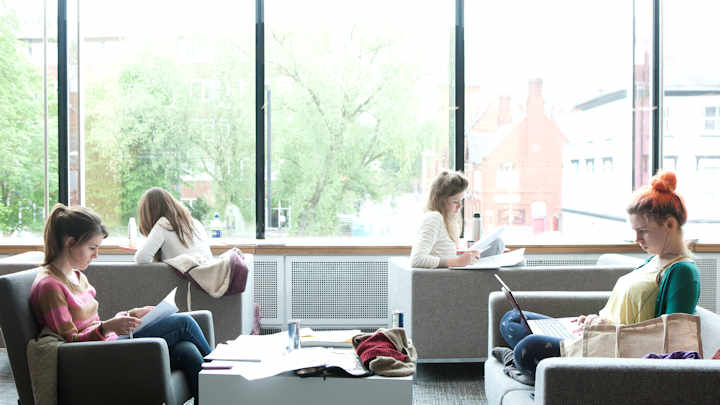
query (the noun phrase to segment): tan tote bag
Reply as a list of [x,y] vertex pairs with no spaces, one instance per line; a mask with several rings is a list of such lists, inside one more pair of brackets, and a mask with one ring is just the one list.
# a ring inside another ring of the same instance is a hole
[[676,351],[697,351],[702,357],[702,345],[700,331],[700,320],[699,316],[682,313],[674,313],[634,324],[628,325],[594,325],[585,329],[582,337],[574,340],[564,340],[561,345],[561,355],[567,357],[584,357],[641,358],[650,353],[670,353]]

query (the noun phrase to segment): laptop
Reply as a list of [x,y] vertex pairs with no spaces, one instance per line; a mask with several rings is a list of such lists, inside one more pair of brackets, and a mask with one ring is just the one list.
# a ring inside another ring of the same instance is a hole
[[520,314],[521,323],[526,327],[534,334],[556,337],[561,339],[576,338],[582,336],[582,332],[575,321],[577,317],[553,318],[533,320],[528,320],[525,316],[507,284],[496,274],[493,274],[500,284],[502,290],[511,306]]

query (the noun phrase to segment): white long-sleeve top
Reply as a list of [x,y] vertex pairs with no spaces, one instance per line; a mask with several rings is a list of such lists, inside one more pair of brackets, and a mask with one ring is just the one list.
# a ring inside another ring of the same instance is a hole
[[412,247],[411,254],[411,267],[430,268],[447,267],[447,263],[448,259],[456,256],[457,247],[454,241],[450,238],[442,216],[438,211],[429,211],[425,213],[415,242]]
[[160,250],[162,260],[179,256],[184,253],[195,255],[201,255],[209,258],[213,256],[209,246],[208,240],[208,236],[204,227],[199,221],[193,218],[193,222],[196,232],[193,236],[193,240],[187,241],[189,246],[185,247],[180,241],[177,234],[172,228],[169,221],[165,217],[161,217],[155,224],[148,235],[147,239],[143,244],[136,252],[134,256],[136,263],[151,263],[157,251]]

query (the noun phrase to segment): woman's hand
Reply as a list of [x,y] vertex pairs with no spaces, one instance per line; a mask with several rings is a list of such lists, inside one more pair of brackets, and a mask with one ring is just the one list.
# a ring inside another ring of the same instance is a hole
[[153,306],[143,306],[145,307],[135,308],[133,309],[128,312],[130,317],[140,318],[144,317],[150,311],[156,307]]
[[109,332],[113,332],[119,335],[127,335],[135,329],[141,324],[141,319],[131,316],[117,316],[109,320],[102,322],[102,329],[106,336]]
[[471,251],[466,251],[459,256],[452,258],[448,259],[448,267],[460,267],[467,266],[475,262],[480,256],[480,251],[476,250],[469,250]]
[[590,314],[588,315],[581,315],[576,318],[575,321],[578,325],[578,331],[582,331],[586,327],[597,325],[613,323],[611,321],[603,318],[596,314]]

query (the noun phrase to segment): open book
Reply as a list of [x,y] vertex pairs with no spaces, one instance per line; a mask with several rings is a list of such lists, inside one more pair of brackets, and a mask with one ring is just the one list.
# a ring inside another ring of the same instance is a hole
[[[331,373],[349,377],[360,377],[369,375],[368,370],[364,368],[359,358],[352,348],[336,348],[312,347],[296,349],[286,353],[265,358],[258,362],[247,362],[237,361],[231,365],[233,370],[248,380],[255,380],[270,377],[284,372],[295,371],[301,376],[322,375]],[[219,363],[218,366],[226,366],[228,363]]]
[[154,309],[141,318],[141,324],[130,334],[130,338],[132,338],[134,333],[135,335],[147,327],[179,311],[175,303],[175,298],[177,287],[175,287],[161,302],[156,305]]

